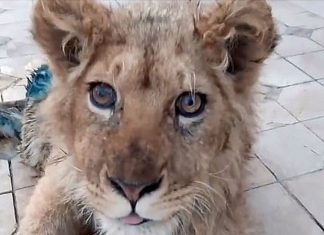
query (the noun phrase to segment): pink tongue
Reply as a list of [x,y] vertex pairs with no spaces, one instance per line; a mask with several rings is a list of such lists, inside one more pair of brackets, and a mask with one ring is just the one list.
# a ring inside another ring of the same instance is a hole
[[135,214],[132,214],[128,216],[121,219],[121,220],[124,224],[131,225],[137,225],[143,222],[144,220],[144,219]]

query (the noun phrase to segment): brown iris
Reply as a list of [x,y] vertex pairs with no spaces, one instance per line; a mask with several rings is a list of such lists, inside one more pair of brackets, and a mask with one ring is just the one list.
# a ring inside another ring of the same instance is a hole
[[176,105],[176,111],[178,115],[189,118],[194,117],[199,115],[204,111],[206,103],[206,96],[203,94],[199,93],[193,94],[190,92],[184,92],[177,98]]
[[91,103],[98,108],[105,109],[112,109],[115,105],[117,100],[117,96],[116,92],[113,87],[108,84],[99,82],[95,83],[90,84],[90,91],[89,89]]

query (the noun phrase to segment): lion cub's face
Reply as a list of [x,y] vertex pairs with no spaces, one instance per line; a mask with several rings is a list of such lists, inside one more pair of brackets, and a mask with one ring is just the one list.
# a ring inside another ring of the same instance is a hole
[[[111,47],[103,47],[82,79],[75,88],[73,122],[75,156],[78,160],[78,167],[85,172],[93,205],[97,208],[108,218],[124,221],[129,224],[150,221],[163,221],[173,217],[184,207],[188,207],[203,188],[198,185],[207,179],[210,165],[216,153],[216,148],[223,137],[218,128],[225,110],[222,94],[213,79],[204,69],[202,61],[192,61],[190,51],[177,54],[176,42],[173,37],[162,43],[161,41],[148,45],[127,45]],[[138,215],[134,223],[129,219],[129,215]],[[182,47],[196,46],[193,42]],[[111,55],[112,50],[115,54]]]
[[[55,126],[51,131],[64,138],[81,177],[79,192],[85,203],[93,209],[105,228],[109,232],[122,230],[129,234],[170,234],[197,214],[201,217],[213,207],[226,207],[225,197],[236,185],[230,186],[218,175],[227,171],[232,178],[239,177],[241,156],[250,145],[250,134],[248,130],[249,86],[253,84],[260,64],[269,54],[273,48],[275,34],[269,10],[265,4],[254,3],[261,9],[252,20],[240,13],[235,17],[235,8],[246,10],[238,5],[216,7],[213,14],[197,17],[201,21],[195,21],[189,6],[172,5],[164,7],[109,10],[89,0],[72,1],[54,0],[43,0],[36,8],[34,19],[34,36],[48,55],[57,78],[56,84],[44,105],[49,122]],[[252,22],[261,22],[254,25],[248,25]],[[234,17],[226,18],[226,13]],[[268,28],[263,23],[268,20]]]

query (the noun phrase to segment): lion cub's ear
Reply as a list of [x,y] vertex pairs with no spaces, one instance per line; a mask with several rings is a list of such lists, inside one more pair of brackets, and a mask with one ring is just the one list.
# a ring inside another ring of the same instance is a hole
[[260,65],[271,53],[275,48],[277,41],[277,34],[270,8],[267,4],[265,0],[219,0],[216,7],[206,14],[200,16],[197,26],[196,32],[202,38],[207,58],[211,63],[219,63],[223,65],[223,70],[235,80],[236,90],[241,91],[255,83]]
[[35,40],[39,43],[47,55],[56,74],[64,78],[71,68],[78,66],[84,60],[90,56],[96,46],[103,42],[110,29],[109,21],[110,11],[104,7],[96,3],[92,0],[38,0],[34,10],[33,21],[33,28],[32,32]]

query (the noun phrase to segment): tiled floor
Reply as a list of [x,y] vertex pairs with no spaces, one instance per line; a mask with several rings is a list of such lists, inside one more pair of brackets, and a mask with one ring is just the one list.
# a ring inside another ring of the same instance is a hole
[[[282,35],[281,43],[278,47],[275,54],[266,62],[261,79],[259,112],[261,119],[261,131],[259,140],[255,147],[255,156],[250,163],[249,170],[249,183],[247,187],[248,201],[257,217],[264,226],[264,231],[261,235],[324,235],[324,229],[324,80],[324,0],[269,0],[278,23],[278,27]],[[23,78],[26,69],[30,67],[29,63],[36,63],[43,60],[29,33],[30,21],[29,17],[32,4],[32,0],[0,0],[0,72]],[[35,184],[34,174],[15,159],[10,163],[0,160],[0,235],[7,235],[14,231],[18,217],[23,216],[23,209],[26,204]],[[1,99],[7,101],[22,98],[25,80],[0,77],[0,89]]]

